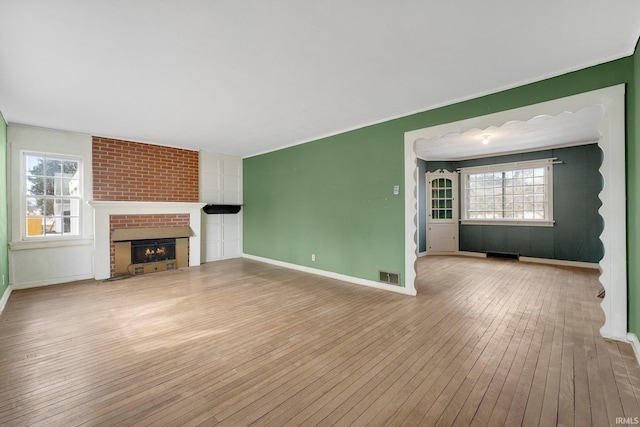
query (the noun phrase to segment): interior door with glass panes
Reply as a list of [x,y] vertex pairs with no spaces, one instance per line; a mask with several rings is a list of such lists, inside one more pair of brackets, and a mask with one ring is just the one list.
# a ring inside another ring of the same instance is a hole
[[459,248],[458,243],[459,227],[458,220],[459,216],[458,189],[458,172],[449,172],[445,170],[439,170],[426,173],[426,198],[427,202],[426,211],[426,240],[427,254],[443,254],[457,252]]

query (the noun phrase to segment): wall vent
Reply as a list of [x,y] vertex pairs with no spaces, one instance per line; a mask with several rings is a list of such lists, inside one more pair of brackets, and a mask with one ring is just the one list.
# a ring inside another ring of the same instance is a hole
[[491,258],[495,258],[510,259],[519,260],[519,254],[515,253],[501,252],[492,252],[488,251],[487,253],[486,251],[486,257]]
[[398,273],[393,273],[389,272],[379,271],[379,281],[383,283],[389,284],[396,285],[400,286],[400,274]]

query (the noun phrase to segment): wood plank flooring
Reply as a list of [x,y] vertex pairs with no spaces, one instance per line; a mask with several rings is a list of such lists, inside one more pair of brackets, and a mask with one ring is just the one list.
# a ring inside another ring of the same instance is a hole
[[626,425],[618,417],[640,418],[640,369],[629,345],[605,340],[597,333],[604,320],[597,296],[599,285],[597,271],[499,260],[456,257],[423,257],[418,262],[418,296],[414,298],[241,259],[222,261],[187,269],[107,282],[87,281],[13,292],[0,319],[0,426],[211,426],[354,425],[497,426],[589,426]]

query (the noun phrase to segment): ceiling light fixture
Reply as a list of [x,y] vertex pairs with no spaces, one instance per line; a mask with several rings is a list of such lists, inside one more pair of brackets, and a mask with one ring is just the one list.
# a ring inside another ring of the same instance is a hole
[[482,142],[485,146],[486,145],[489,143],[489,135],[483,135],[482,138]]

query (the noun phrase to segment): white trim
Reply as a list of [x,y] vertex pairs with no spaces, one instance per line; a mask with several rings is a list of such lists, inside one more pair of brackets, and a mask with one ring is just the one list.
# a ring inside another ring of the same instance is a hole
[[13,289],[17,290],[33,288],[66,283],[84,280],[94,279],[93,275],[89,274],[83,274],[79,275],[57,277],[54,279],[48,279],[38,280],[16,284],[13,285]]
[[534,220],[529,221],[525,220],[521,220],[499,219],[494,220],[482,219],[462,219],[459,224],[466,225],[483,225],[506,226],[516,226],[539,227],[553,227],[556,221]]
[[12,287],[10,284],[5,290],[5,291],[1,299],[0,300],[0,313],[3,311],[8,301],[10,295],[12,291]]
[[415,285],[417,274],[416,266],[418,246],[418,213],[417,204],[418,202],[417,193],[419,189],[418,179],[425,179],[419,176],[419,171],[415,147],[416,138],[408,140],[405,132],[404,156],[405,186],[404,184],[405,204],[404,208],[405,212],[405,230],[404,234],[405,246],[405,276],[404,285],[406,290],[413,295],[417,295],[417,291]]
[[119,215],[180,214],[190,214],[190,224],[193,234],[190,238],[189,251],[189,266],[196,266],[201,264],[200,252],[201,248],[201,208],[206,204],[202,202],[140,202],[118,201],[91,201],[87,202],[94,210],[94,274],[96,280],[106,279],[110,277],[110,215]]
[[425,252],[420,252],[418,253],[418,257],[423,257],[427,255],[427,254],[426,250]]
[[458,168],[458,172],[465,172],[469,173],[480,172],[494,172],[508,170],[518,170],[539,167],[545,167],[553,164],[553,161],[558,158],[547,158],[545,159],[541,159],[524,161],[505,163],[477,166],[462,168]]
[[630,343],[634,351],[635,356],[638,363],[640,366],[640,342],[636,334],[629,332],[627,335],[627,339]]
[[411,293],[411,290],[401,286],[390,285],[369,280],[355,277],[333,272],[307,267],[299,265],[243,253],[242,257],[252,260],[266,263],[294,270],[317,275],[355,284],[372,287],[388,291],[391,291],[407,295],[415,296],[415,293]]
[[599,331],[606,338],[627,342],[627,295],[626,210],[625,195],[626,191],[625,172],[625,84],[620,84],[615,86],[487,115],[405,132],[405,266],[405,286],[415,290],[415,270],[416,250],[415,239],[417,231],[415,220],[418,212],[416,199],[417,183],[415,179],[417,172],[417,157],[414,147],[419,138],[430,139],[456,132],[461,133],[472,128],[485,129],[491,126],[499,126],[511,120],[527,121],[533,117],[543,114],[556,116],[566,111],[576,111],[587,106],[598,105],[603,106],[604,114],[599,127],[602,136],[598,143],[603,152],[603,160],[600,170],[604,184],[599,196],[602,203],[599,212],[603,219],[604,228],[600,238],[604,247],[604,256],[600,263],[601,273],[600,280],[606,291],[601,306],[605,315],[605,324]]
[[80,246],[90,246],[94,243],[92,238],[77,238],[41,240],[18,241],[9,242],[9,247],[12,251],[37,249],[67,247]]
[[528,257],[521,256],[519,259],[522,262],[534,263],[543,264],[565,266],[583,268],[600,270],[600,264],[598,263],[585,262],[565,260]]

